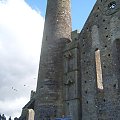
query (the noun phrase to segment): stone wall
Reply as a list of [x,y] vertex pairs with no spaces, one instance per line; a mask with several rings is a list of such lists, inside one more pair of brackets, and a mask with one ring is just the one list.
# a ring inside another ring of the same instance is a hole
[[43,36],[41,53],[39,69],[38,78],[37,88],[36,92],[35,111],[35,120],[39,120],[48,119],[55,117],[60,117],[64,114],[63,101],[63,48],[65,47],[66,43],[70,42],[71,38],[71,24],[70,5],[70,0],[48,0],[47,9],[46,13],[44,31]]
[[[98,120],[96,119],[103,120],[119,120],[120,118],[120,114],[119,83],[120,83],[119,66],[120,61],[119,57],[120,55],[119,51],[120,25],[120,5],[119,0],[98,0],[86,23],[83,29],[80,34],[79,39],[80,44],[81,68],[82,91],[82,120]],[[96,67],[98,63],[95,61],[99,58],[96,58],[95,54],[98,49],[100,51],[100,55],[101,73],[97,73],[97,71]],[[97,74],[102,74],[101,83],[102,87],[101,88],[98,86],[99,78],[97,78]]]
[[[72,120],[120,120],[120,56],[120,0],[97,0],[97,1],[81,32],[77,34],[77,31],[72,32],[72,38],[71,35],[71,27],[70,4],[70,0],[48,0],[43,37],[43,41],[42,46],[40,62],[38,77],[38,81],[37,88],[35,96],[35,106],[33,100],[32,104],[31,102],[25,106],[31,106],[35,111],[35,120],[52,119],[56,117],[60,117],[64,115],[72,118]],[[71,37],[73,41],[71,43]]]
[[72,34],[72,42],[66,45],[65,49],[64,50],[64,56],[63,54],[64,58],[63,57],[64,61],[64,86],[63,84],[64,90],[64,98],[65,112],[65,116],[68,116],[72,118],[72,120],[80,120],[81,116],[81,87],[80,70],[80,61],[79,63],[80,59],[79,54],[80,53],[79,49],[78,38],[79,32],[77,31],[73,31]]

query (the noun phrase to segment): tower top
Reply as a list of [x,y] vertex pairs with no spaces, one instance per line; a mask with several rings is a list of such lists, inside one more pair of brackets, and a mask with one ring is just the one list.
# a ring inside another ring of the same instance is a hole
[[[71,9],[70,0],[48,0],[47,2],[47,6],[46,13],[44,30],[45,34],[46,34],[51,37],[53,36],[58,39],[62,38],[71,39],[71,33],[72,29],[71,24]],[[48,30],[48,34],[47,32]]]

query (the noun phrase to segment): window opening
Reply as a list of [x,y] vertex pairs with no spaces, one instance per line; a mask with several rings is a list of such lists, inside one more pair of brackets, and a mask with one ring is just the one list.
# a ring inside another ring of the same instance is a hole
[[108,6],[110,9],[114,9],[116,6],[116,2],[114,0],[112,3],[111,1],[108,5]]
[[[114,42],[114,47],[113,48],[114,52],[113,50],[114,62],[115,68],[115,72],[118,82],[118,88],[120,92],[120,70],[119,72],[120,68],[120,39],[116,39]],[[115,87],[116,87],[116,86],[115,85]]]
[[96,69],[97,81],[97,85],[98,89],[103,89],[103,82],[102,75],[101,62],[100,55],[100,51],[101,50],[97,49],[96,48],[95,55]]

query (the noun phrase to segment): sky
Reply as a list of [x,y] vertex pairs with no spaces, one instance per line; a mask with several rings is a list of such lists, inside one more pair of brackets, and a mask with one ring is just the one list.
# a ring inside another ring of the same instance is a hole
[[[5,115],[9,117],[11,115],[13,119],[15,116],[19,117],[21,113],[22,107],[29,101],[30,95],[31,90],[35,90],[36,88],[37,80],[37,76],[39,64],[40,54],[41,45],[44,23],[45,12],[46,6],[46,0],[0,0],[0,113]],[[96,0],[72,0],[72,6],[71,4],[72,14],[72,26],[73,30],[77,29],[81,30],[88,16],[94,5]]]

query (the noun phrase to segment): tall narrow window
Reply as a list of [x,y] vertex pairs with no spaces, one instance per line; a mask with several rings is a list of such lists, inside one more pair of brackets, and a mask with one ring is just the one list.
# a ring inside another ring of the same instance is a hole
[[115,72],[118,82],[118,87],[120,91],[120,39],[116,39],[113,44],[113,51],[114,49],[113,53],[113,57],[115,68]]
[[103,89],[103,85],[102,74],[101,63],[100,54],[100,50],[98,48],[95,52],[95,57],[96,65],[96,69],[97,81],[97,85],[98,89]]
[[68,72],[71,72],[73,69],[73,60],[71,52],[68,52]]

